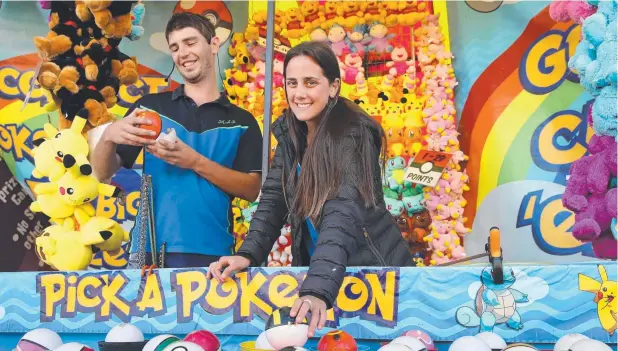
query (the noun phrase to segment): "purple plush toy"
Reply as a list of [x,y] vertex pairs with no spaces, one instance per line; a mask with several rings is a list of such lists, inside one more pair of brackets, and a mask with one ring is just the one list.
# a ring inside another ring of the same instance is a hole
[[42,9],[46,9],[47,10],[51,9],[51,1],[45,1],[39,0],[38,2]]
[[564,206],[575,213],[575,222],[572,233],[575,238],[583,242],[592,242],[595,253],[599,258],[616,258],[616,240],[612,234],[610,226],[616,216],[617,196],[617,191],[611,180],[616,179],[617,169],[617,144],[613,137],[593,135],[590,140],[589,145],[590,156],[586,156],[574,162],[570,170],[570,176],[562,200]]
[[597,239],[592,241],[592,247],[595,254],[598,258],[607,259],[616,259],[618,255],[618,247],[617,242],[610,231],[606,231]]
[[608,205],[605,194],[596,194],[588,197],[587,202],[587,206],[581,211],[575,213],[575,225],[573,226],[572,235],[580,241],[585,242],[596,239],[600,236],[602,231],[606,231],[609,228],[612,218],[608,210]]

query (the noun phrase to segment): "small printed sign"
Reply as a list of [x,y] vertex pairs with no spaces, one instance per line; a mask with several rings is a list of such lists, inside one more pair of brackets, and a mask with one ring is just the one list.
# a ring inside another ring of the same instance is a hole
[[422,149],[411,162],[404,175],[404,179],[417,184],[432,187],[436,186],[446,167],[452,156],[452,154]]
[[[273,41],[273,47],[274,51],[284,55],[291,49],[291,44],[288,39],[279,35],[275,34]],[[261,28],[259,32],[259,37],[257,41],[260,46],[266,47],[266,41],[267,33],[265,28]]]

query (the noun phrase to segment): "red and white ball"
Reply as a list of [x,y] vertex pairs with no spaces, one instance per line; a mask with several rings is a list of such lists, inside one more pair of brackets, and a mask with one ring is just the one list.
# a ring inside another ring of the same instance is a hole
[[402,336],[409,336],[414,337],[426,345],[427,351],[437,351],[437,349],[433,341],[430,336],[426,333],[420,330],[411,330],[402,334]]
[[198,345],[206,351],[221,351],[221,344],[217,337],[212,333],[206,330],[199,330],[189,333],[184,339],[183,341],[192,342]]
[[94,351],[94,350],[83,344],[76,342],[70,342],[72,343],[67,343],[62,345],[54,350],[55,351]]
[[28,332],[22,336],[16,347],[16,351],[40,351],[53,350],[59,347],[63,344],[61,337],[55,332],[46,328],[38,328]]
[[426,345],[422,342],[416,338],[411,336],[400,336],[389,343],[392,344],[400,344],[406,346],[412,351],[427,351]]

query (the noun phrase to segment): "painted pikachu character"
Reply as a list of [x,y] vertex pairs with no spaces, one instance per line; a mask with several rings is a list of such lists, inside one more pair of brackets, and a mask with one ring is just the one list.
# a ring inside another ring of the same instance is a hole
[[598,314],[601,325],[610,335],[613,335],[617,328],[617,307],[616,302],[618,282],[609,280],[605,266],[599,265],[598,266],[599,273],[601,278],[601,282],[583,274],[579,274],[579,290],[589,292],[595,294],[594,302],[597,303]]

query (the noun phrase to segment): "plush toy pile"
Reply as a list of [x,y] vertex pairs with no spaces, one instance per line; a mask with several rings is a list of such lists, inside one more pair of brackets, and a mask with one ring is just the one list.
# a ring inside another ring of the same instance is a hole
[[595,134],[589,141],[588,150],[590,154],[574,162],[571,167],[569,177],[563,198],[563,205],[575,213],[575,223],[572,230],[572,235],[581,242],[591,242],[595,253],[600,258],[617,259],[617,230],[616,226],[617,196],[616,183],[617,167],[616,163],[617,151],[617,106],[616,102],[618,53],[617,42],[617,15],[618,5],[616,0],[605,1],[571,2],[565,5],[553,5],[554,12],[561,12],[553,18],[560,20],[576,19],[582,23],[582,37],[575,54],[569,61],[569,68],[579,74],[581,84],[595,98],[585,109],[589,125],[593,128]]
[[52,224],[36,240],[37,253],[41,260],[57,270],[82,270],[87,268],[96,252],[105,251],[112,255],[117,254],[128,239],[128,233],[116,222],[109,218],[96,216],[92,202],[100,196],[117,197],[122,193],[121,189],[111,185],[100,183],[93,174],[88,158],[90,147],[86,137],[88,131],[117,118],[108,110],[116,104],[120,85],[130,85],[138,81],[137,61],[118,51],[118,46],[124,36],[136,41],[144,31],[141,25],[145,9],[144,5],[136,1],[82,1],[40,2],[42,8],[51,9],[48,35],[34,38],[34,43],[42,60],[37,78],[38,84],[48,92],[53,102],[46,107],[51,111],[59,110],[58,129],[49,123],[44,126],[45,137],[34,142],[33,156],[34,164],[33,177],[42,181],[33,188],[36,198],[29,208],[35,212],[41,212],[48,216]]
[[[292,44],[307,40],[327,41],[339,59],[342,81],[342,95],[362,106],[368,113],[381,123],[387,135],[387,160],[383,185],[386,205],[398,224],[418,264],[438,264],[465,256],[461,237],[471,231],[464,225],[463,208],[466,204],[462,194],[468,189],[464,161],[468,158],[460,151],[456,124],[453,91],[457,84],[453,71],[451,54],[445,47],[437,15],[432,15],[431,2],[419,1],[377,2],[332,2],[304,1],[296,8],[276,11],[275,22],[275,52],[273,66],[273,120],[278,119],[287,105],[283,83],[283,57]],[[225,72],[224,86],[228,95],[234,103],[250,111],[262,126],[264,115],[266,12],[253,13],[244,33],[233,33],[229,50],[233,66]],[[403,177],[412,160],[422,148],[453,154],[452,159],[437,187],[432,189],[405,181]],[[273,266],[287,265],[291,263],[289,226],[282,228],[282,235],[270,255],[269,264]],[[236,241],[241,242],[247,230],[237,222]],[[247,223],[246,207],[241,207],[234,211],[243,222]],[[276,146],[276,140],[272,137],[272,153]]]
[[137,63],[135,58],[131,58],[119,51],[118,46],[123,38],[138,39],[144,28],[140,26],[144,11],[144,5],[136,1],[102,1],[84,0],[82,1],[52,1],[50,5],[42,4],[51,8],[49,20],[49,31],[45,37],[41,36],[34,38],[34,43],[42,61],[37,78],[39,85],[49,93],[53,101],[46,108],[59,111],[59,129],[68,128],[78,112],[84,107],[87,112],[84,134],[91,129],[116,119],[108,110],[116,104],[120,85],[130,85],[136,82],[138,78]]

